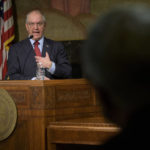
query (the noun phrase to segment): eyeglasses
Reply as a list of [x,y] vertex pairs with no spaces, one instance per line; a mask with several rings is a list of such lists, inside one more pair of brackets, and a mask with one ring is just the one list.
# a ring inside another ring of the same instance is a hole
[[44,24],[44,22],[40,22],[34,23],[35,22],[30,22],[27,24],[31,27],[32,27],[36,25],[39,27],[43,26]]

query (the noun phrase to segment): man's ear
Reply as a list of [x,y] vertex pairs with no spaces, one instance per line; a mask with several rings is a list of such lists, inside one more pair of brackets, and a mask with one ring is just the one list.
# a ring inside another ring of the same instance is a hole
[[46,21],[44,24],[44,28],[46,28]]
[[28,24],[25,24],[26,29],[28,32],[29,29]]

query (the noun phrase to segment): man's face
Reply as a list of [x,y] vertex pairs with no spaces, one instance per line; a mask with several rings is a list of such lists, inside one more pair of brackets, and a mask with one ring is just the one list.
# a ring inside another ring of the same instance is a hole
[[26,24],[26,28],[29,35],[33,35],[33,40],[39,40],[43,35],[45,27],[45,22],[44,22],[42,17],[40,13],[35,11],[33,12],[32,12],[28,15],[28,19]]

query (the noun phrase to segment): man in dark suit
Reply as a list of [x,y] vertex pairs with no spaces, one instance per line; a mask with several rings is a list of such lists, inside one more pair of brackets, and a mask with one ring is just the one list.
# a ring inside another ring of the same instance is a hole
[[[45,69],[45,80],[54,79],[60,79],[71,78],[71,73],[72,69],[68,59],[67,56],[66,52],[62,44],[62,43],[51,40],[44,37],[44,31],[46,24],[46,20],[42,13],[38,10],[33,10],[27,14],[26,21],[26,28],[29,36],[28,38],[17,43],[11,46],[9,51],[8,60],[8,68],[7,79],[14,80],[34,80],[36,79],[36,75],[37,63],[40,63]],[[36,54],[34,50],[35,46],[34,42],[38,40],[38,48],[40,51],[41,56]]]
[[103,106],[104,113],[108,119],[116,124],[122,128],[119,134],[108,141],[103,145],[95,147],[93,146],[87,148],[92,150],[97,149],[101,150],[114,149],[120,150],[125,149],[149,149],[150,147],[149,141],[150,129],[150,123],[149,119],[150,115],[150,8],[146,6],[141,4],[129,5],[118,6],[112,9],[99,18],[96,23],[91,30],[88,39],[85,44],[85,46],[81,53],[82,67],[84,73],[86,78],[94,85],[97,91],[100,96],[101,103]]

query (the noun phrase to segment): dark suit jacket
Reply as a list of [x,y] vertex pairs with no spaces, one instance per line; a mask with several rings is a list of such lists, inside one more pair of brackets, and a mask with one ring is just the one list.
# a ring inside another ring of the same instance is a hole
[[[35,53],[31,44],[28,38],[15,44],[10,47],[8,58],[8,67],[7,78],[9,78],[11,80],[29,80],[36,76],[36,71],[37,65],[35,59]],[[58,79],[71,78],[71,73],[72,69],[70,64],[67,58],[67,55],[62,44],[63,43],[53,41],[53,40],[48,39],[44,38],[43,48],[42,55],[44,57],[47,51],[49,55],[51,60],[56,63],[56,69],[53,75],[50,73],[45,69],[46,75],[48,77],[52,79]]]

